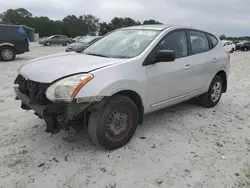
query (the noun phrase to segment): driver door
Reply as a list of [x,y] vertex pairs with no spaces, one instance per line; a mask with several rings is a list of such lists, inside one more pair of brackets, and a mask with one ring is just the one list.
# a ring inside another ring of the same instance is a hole
[[149,58],[154,58],[154,54],[159,50],[174,50],[176,54],[176,59],[172,62],[160,62],[147,66],[147,70],[148,90],[147,88],[148,103],[152,109],[156,109],[164,107],[175,103],[184,97],[190,95],[190,93],[196,90],[197,88],[194,83],[193,63],[190,55],[189,57],[190,50],[188,49],[188,45],[187,34],[185,30],[175,30],[166,35],[160,42],[152,52],[149,56]]
[[54,44],[58,44],[59,40],[59,36],[55,36],[51,39],[51,43]]

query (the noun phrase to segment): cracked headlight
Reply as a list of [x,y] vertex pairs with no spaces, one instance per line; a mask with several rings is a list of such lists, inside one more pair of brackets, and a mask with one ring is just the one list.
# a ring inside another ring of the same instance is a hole
[[46,96],[49,100],[54,101],[64,101],[68,102],[72,100],[76,95],[81,88],[88,82],[92,79],[93,79],[93,75],[91,74],[79,74],[77,75],[76,75],[64,78],[54,83],[48,88],[46,92]]

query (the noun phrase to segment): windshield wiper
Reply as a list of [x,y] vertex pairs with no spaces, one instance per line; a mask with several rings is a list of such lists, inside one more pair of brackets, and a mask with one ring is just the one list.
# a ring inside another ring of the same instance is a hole
[[96,56],[109,58],[109,56],[104,55],[100,54],[90,53],[85,53],[83,54]]

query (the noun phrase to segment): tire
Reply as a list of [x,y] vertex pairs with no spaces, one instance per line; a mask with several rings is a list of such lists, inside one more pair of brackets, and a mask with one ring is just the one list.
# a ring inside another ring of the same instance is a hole
[[45,44],[45,46],[51,46],[51,42],[47,41]]
[[71,43],[68,41],[67,41],[65,42],[65,46],[67,46]]
[[16,50],[15,52],[14,48],[6,46],[7,47],[4,47],[0,48],[0,59],[4,61],[13,61],[16,57]]
[[247,50],[248,52],[248,48],[246,47],[242,50],[246,52]]
[[233,52],[235,51],[233,47],[230,52],[231,53],[235,53]]
[[[210,108],[211,108],[217,105],[220,100],[221,96],[222,96],[223,86],[223,81],[221,77],[222,76],[216,75],[213,79],[210,85],[208,92],[201,96],[200,97],[200,104],[205,107]],[[216,86],[221,85],[218,87]],[[218,89],[215,89],[216,88]]]
[[[88,127],[88,132],[89,136],[93,143],[94,143],[98,146],[103,148],[107,150],[112,150],[117,149],[125,145],[130,141],[136,130],[138,124],[139,118],[139,113],[137,107],[133,101],[129,98],[121,95],[116,96],[112,97],[108,100],[104,106],[97,110],[92,112],[89,118]],[[118,133],[120,130],[120,134]]]

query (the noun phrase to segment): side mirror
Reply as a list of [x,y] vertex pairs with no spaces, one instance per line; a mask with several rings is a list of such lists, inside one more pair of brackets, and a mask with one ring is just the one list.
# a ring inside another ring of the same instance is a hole
[[161,62],[170,62],[174,61],[176,57],[175,56],[175,51],[171,50],[161,50],[157,52],[156,55],[155,59],[156,63]]

